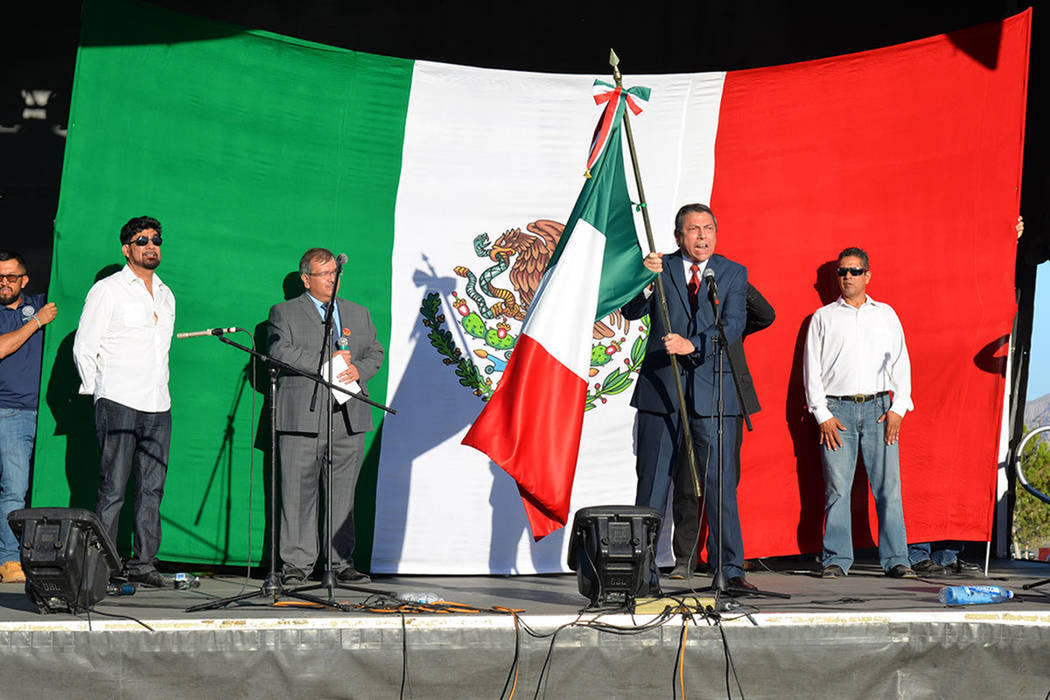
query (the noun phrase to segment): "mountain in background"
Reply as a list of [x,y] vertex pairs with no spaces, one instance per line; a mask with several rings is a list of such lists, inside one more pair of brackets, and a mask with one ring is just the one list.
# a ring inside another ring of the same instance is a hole
[[1024,425],[1030,430],[1041,426],[1050,425],[1050,393],[1041,397],[1026,402],[1024,413]]

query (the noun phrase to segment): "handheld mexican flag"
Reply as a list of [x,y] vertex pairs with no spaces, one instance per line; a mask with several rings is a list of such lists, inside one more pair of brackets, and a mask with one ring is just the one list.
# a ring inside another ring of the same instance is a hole
[[594,99],[605,106],[594,135],[588,159],[588,176],[523,324],[521,334],[497,389],[462,441],[486,454],[517,482],[534,539],[539,539],[566,525],[582,427],[594,321],[614,311],[636,295],[654,276],[643,265],[625,175],[620,130],[626,105],[638,114],[638,103],[649,99],[649,89],[612,87],[597,81],[596,86],[606,87]]

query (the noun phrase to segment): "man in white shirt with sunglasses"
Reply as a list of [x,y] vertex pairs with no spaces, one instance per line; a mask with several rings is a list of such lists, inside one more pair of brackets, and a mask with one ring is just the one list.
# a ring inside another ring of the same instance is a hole
[[81,381],[80,393],[94,396],[96,433],[101,451],[99,485],[96,514],[115,544],[127,481],[134,473],[135,503],[132,558],[125,562],[128,581],[152,587],[166,587],[172,583],[155,569],[161,537],[160,503],[163,493],[168,462],[171,428],[168,357],[175,319],[175,297],[155,272],[161,261],[161,223],[152,217],[143,216],[130,219],[120,230],[120,244],[127,264],[119,271],[95,283],[88,293],[72,349]]
[[871,277],[868,255],[862,248],[850,247],[839,253],[837,273],[841,297],[814,312],[807,333],[803,369],[807,403],[819,426],[825,493],[825,515],[822,564],[822,578],[844,576],[853,563],[850,497],[858,453],[862,456],[876,505],[879,526],[878,541],[880,563],[886,575],[895,578],[915,576],[908,564],[908,548],[902,507],[898,439],[904,414],[912,408],[910,363],[901,324],[893,308],[868,296],[865,290]]

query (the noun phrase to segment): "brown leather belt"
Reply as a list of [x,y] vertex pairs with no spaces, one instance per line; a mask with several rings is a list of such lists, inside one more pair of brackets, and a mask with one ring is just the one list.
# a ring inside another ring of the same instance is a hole
[[870,395],[858,394],[854,395],[838,396],[827,396],[827,398],[858,403],[864,403],[890,394],[887,390]]

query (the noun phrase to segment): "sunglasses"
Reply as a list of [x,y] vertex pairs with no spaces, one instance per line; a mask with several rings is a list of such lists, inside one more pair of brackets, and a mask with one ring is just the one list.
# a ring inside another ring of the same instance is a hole
[[162,244],[162,238],[158,233],[150,238],[143,236],[139,236],[124,243],[128,245],[134,244],[140,247],[145,247],[148,243],[152,242],[154,246],[160,247]]
[[855,277],[863,276],[867,271],[866,269],[858,267],[838,267],[837,271],[838,277],[845,277],[849,274]]
[[0,274],[0,281],[5,281],[11,283],[15,283],[27,274],[23,273],[15,273],[13,274]]

